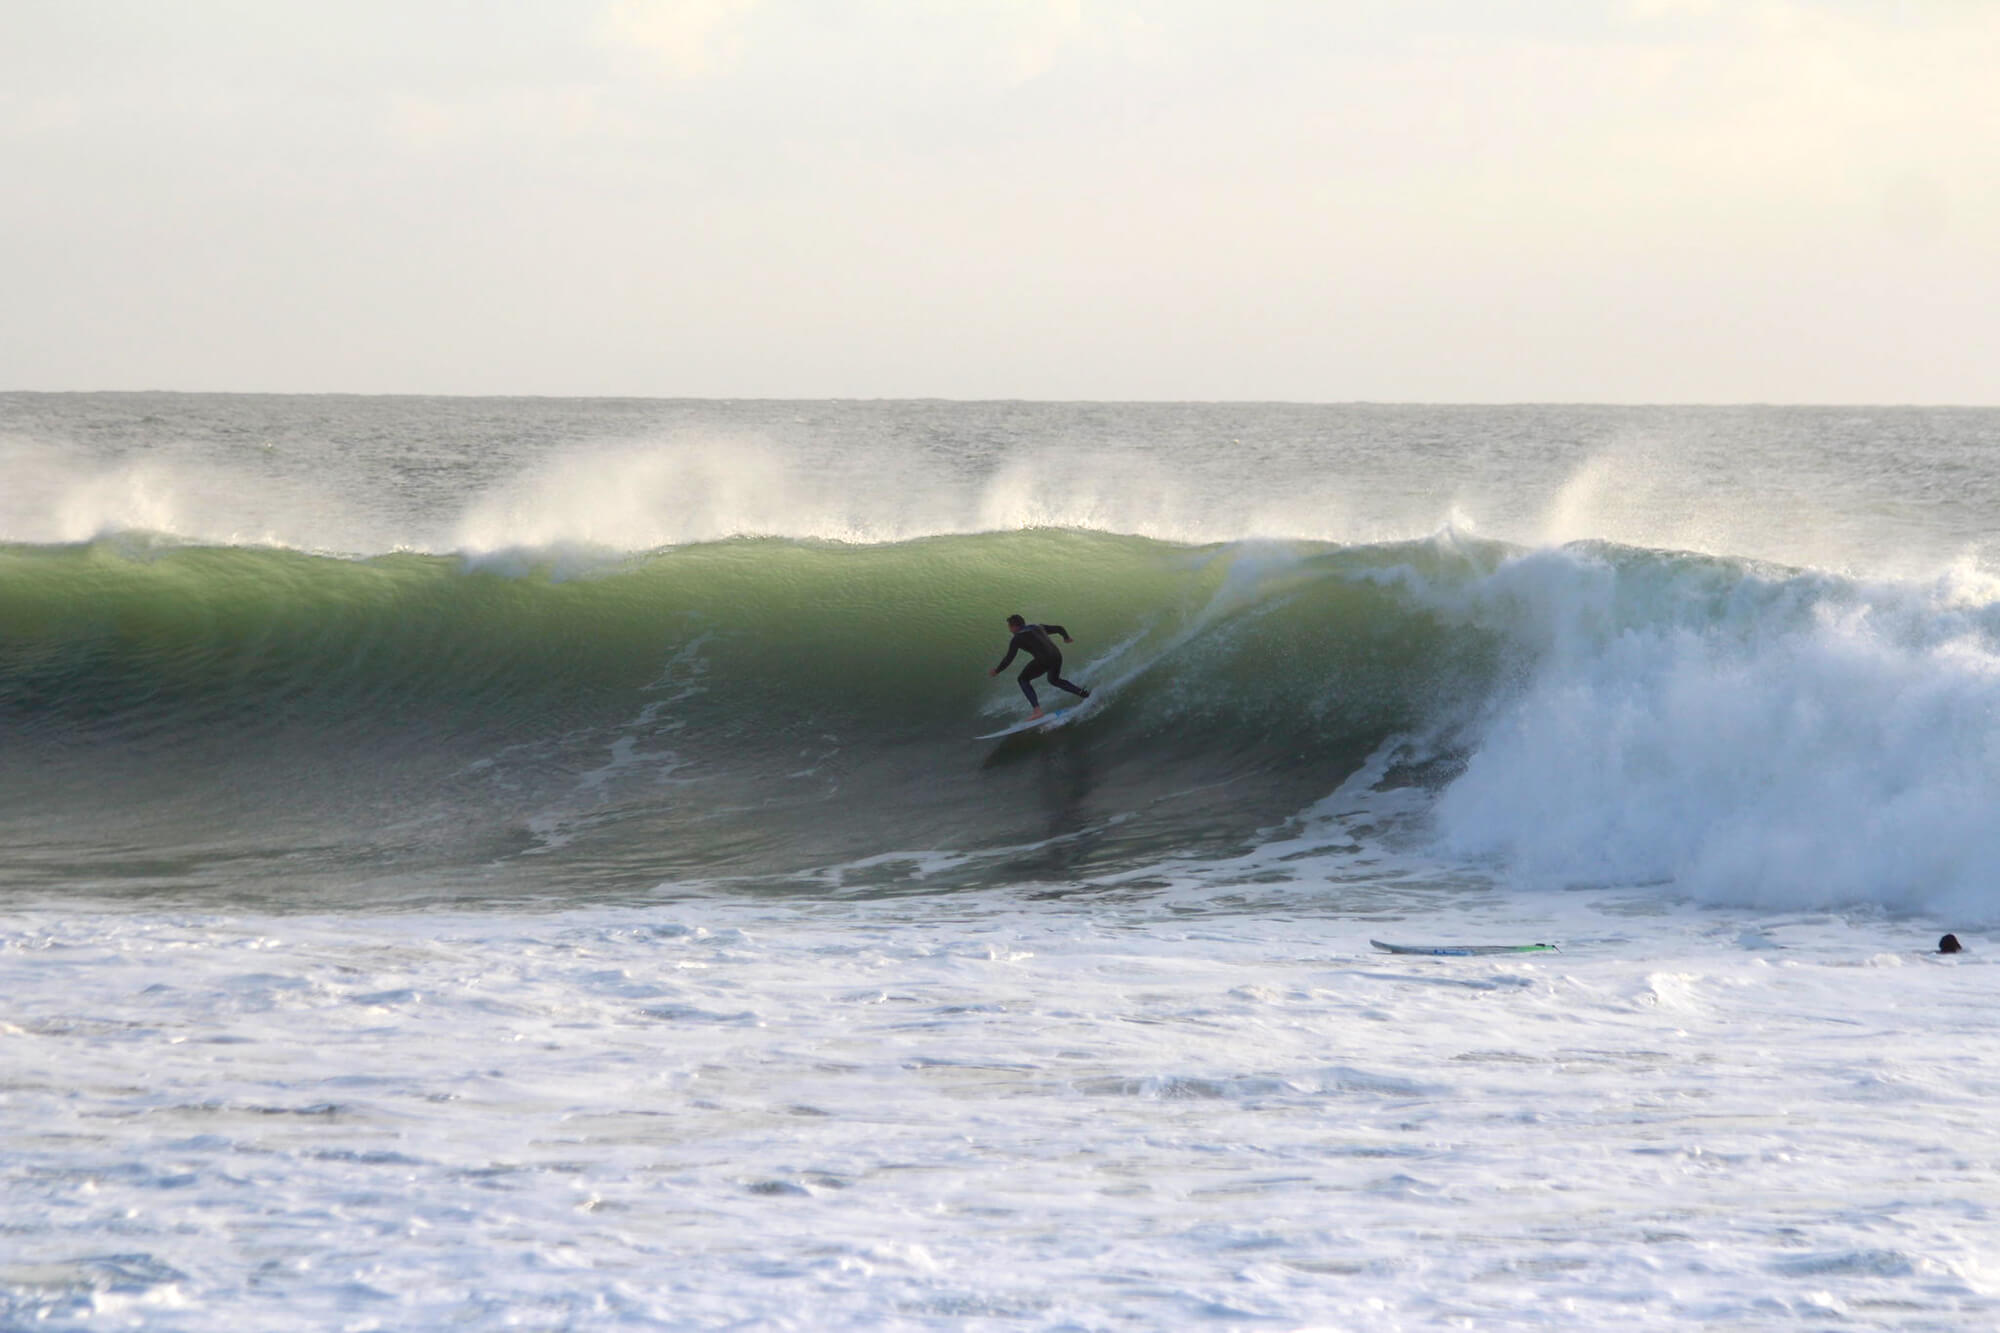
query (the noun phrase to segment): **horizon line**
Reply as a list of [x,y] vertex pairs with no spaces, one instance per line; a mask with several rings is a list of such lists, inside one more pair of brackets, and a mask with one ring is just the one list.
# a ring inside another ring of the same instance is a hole
[[1013,404],[1093,406],[1248,406],[1486,408],[1569,407],[1711,409],[1777,408],[1943,410],[1993,410],[1999,403],[1911,401],[1742,399],[1637,400],[1548,398],[1427,400],[1378,398],[1042,398],[1021,396],[869,395],[717,395],[625,393],[495,393],[333,390],[230,390],[150,388],[128,389],[52,389],[0,388],[0,397],[140,396],[571,401],[694,403],[930,403],[968,405]]

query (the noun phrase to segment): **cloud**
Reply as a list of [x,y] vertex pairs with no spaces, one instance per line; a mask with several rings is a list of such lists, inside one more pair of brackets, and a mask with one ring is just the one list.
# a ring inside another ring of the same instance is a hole
[[740,18],[754,7],[758,0],[615,0],[604,12],[598,31],[606,42],[643,52],[663,71],[674,78],[695,78],[718,72],[732,62],[736,53],[736,29]]
[[1715,14],[1720,9],[1719,0],[1632,0],[1631,8],[1634,15],[1642,19],[1670,18],[1679,15],[1705,17]]
[[1020,26],[1011,45],[1011,82],[1026,82],[1050,70],[1066,51],[1083,38],[1086,21],[1081,0],[1046,0],[1041,6],[1019,5],[1015,12]]
[[65,133],[77,129],[84,121],[84,104],[80,98],[73,96],[43,96],[0,101],[0,136],[27,138]]
[[580,86],[511,88],[475,96],[433,97],[402,94],[386,98],[382,120],[389,138],[405,150],[428,155],[502,144],[513,150],[562,143],[588,137],[613,138],[629,134],[632,126],[610,109],[597,89]]

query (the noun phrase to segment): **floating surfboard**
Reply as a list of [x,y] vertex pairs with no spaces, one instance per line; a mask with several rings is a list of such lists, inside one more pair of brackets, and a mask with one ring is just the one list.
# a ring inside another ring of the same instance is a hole
[[1559,946],[1545,943],[1506,945],[1408,945],[1387,943],[1379,940],[1370,940],[1370,944],[1377,949],[1391,954],[1437,956],[1471,956],[1505,954],[1559,952]]
[[1072,712],[1082,711],[1078,708],[1074,709],[1052,710],[1037,718],[1026,720],[994,732],[975,737],[976,741],[995,739],[1031,730],[1047,729],[1068,720]]

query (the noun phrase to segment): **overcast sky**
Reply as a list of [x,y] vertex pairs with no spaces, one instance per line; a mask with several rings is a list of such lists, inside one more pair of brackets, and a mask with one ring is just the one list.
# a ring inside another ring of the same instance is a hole
[[1992,0],[690,0],[0,0],[0,388],[985,398],[2000,403],[2000,2]]

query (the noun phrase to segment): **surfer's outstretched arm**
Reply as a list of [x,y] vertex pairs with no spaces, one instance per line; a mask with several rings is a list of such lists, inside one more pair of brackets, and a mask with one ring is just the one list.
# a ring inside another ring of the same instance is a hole
[[1043,624],[1042,629],[1047,633],[1053,635],[1059,635],[1067,642],[1073,642],[1071,635],[1064,627],[1056,624]]

